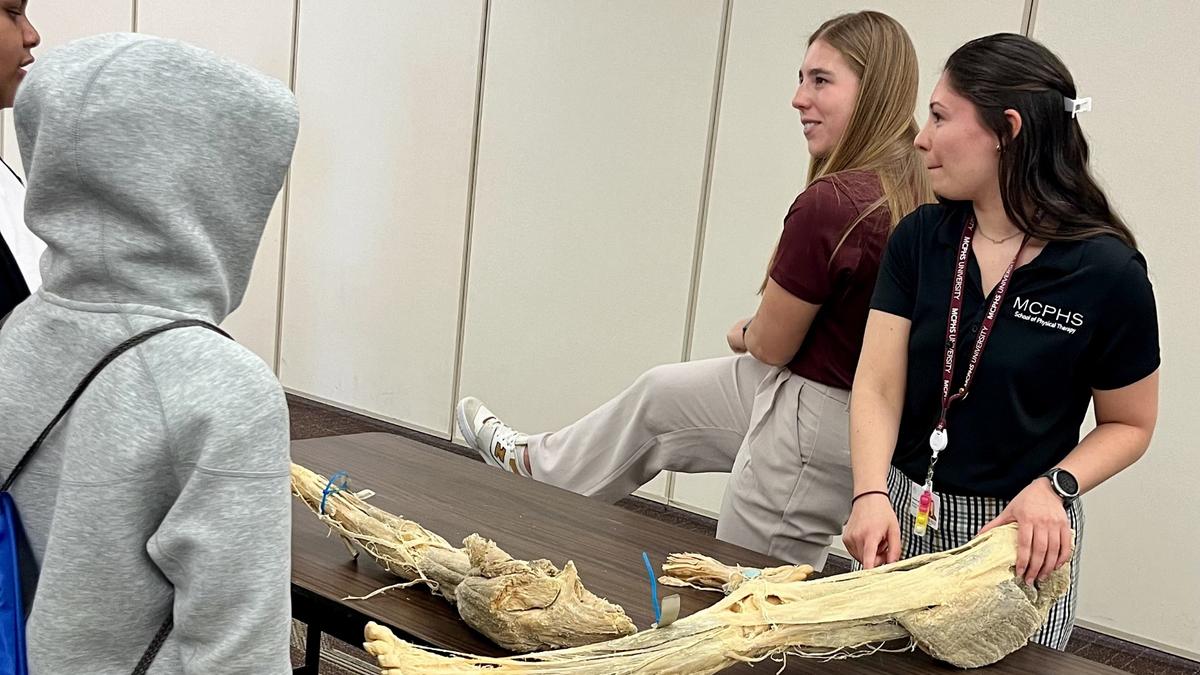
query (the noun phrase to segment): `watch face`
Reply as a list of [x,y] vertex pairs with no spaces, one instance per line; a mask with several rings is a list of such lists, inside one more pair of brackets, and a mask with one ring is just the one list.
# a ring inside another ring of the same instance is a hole
[[1064,496],[1073,497],[1078,495],[1079,489],[1078,483],[1074,476],[1065,470],[1060,470],[1054,474],[1054,480],[1060,491]]

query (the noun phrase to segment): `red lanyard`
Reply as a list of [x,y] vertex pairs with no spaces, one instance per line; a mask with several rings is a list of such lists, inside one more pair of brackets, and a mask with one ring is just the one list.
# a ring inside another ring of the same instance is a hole
[[1020,247],[992,292],[992,297],[981,325],[961,387],[954,394],[950,393],[956,360],[958,337],[962,316],[963,297],[966,281],[966,272],[974,233],[977,225],[975,219],[970,217],[964,227],[958,253],[949,306],[942,374],[941,412],[936,426],[930,438],[930,444],[933,454],[926,483],[927,488],[931,488],[933,469],[939,453],[948,445],[947,424],[947,414],[953,403],[967,396],[974,376],[1006,295],[1011,278],[1020,256],[1029,239],[1026,234]]
[[981,325],[961,387],[954,394],[950,393],[956,358],[959,328],[962,318],[963,295],[966,282],[966,272],[976,225],[975,219],[971,216],[964,226],[957,259],[948,315],[942,373],[941,413],[929,440],[932,455],[922,493],[918,502],[913,531],[914,536],[924,537],[933,507],[933,477],[939,454],[948,446],[947,415],[952,403],[967,396],[984,349],[992,332],[1018,260],[1029,239],[1028,234],[1024,237],[1020,247],[992,292],[992,297]]

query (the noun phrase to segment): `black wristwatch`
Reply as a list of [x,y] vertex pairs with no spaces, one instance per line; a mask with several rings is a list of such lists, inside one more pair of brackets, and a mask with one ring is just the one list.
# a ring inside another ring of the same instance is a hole
[[1079,497],[1080,489],[1077,479],[1069,472],[1061,468],[1053,468],[1041,476],[1048,478],[1053,489],[1063,501],[1064,506],[1069,506],[1073,501]]

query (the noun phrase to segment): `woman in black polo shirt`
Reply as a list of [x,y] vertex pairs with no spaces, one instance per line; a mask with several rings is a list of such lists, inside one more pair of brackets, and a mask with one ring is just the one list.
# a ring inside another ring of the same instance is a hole
[[29,290],[15,259],[11,254],[2,235],[0,235],[0,326],[2,324],[6,315],[29,295]]
[[[1155,302],[1145,263],[1128,228],[1114,212],[1087,169],[1088,147],[1075,115],[1091,100],[1079,99],[1066,65],[1042,45],[1021,35],[999,34],[971,41],[952,54],[931,99],[929,120],[915,142],[925,156],[940,204],[921,207],[900,223],[888,246],[872,303],[851,405],[851,441],[855,499],[844,537],[847,549],[866,567],[962,545],[987,528],[1016,521],[1020,529],[1017,573],[1031,584],[1072,559],[1072,590],[1056,605],[1034,641],[1064,649],[1072,629],[1083,514],[1077,497],[1135,462],[1146,450],[1156,421],[1159,355]],[[1090,401],[1094,402],[1097,428],[1081,441],[1078,435]],[[922,516],[924,500],[932,512]]]

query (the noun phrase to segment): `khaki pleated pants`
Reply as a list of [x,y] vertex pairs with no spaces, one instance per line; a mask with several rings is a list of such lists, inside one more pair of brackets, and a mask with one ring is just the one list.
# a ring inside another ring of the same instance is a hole
[[840,533],[849,514],[852,486],[848,438],[849,392],[808,380],[784,368],[768,366],[747,355],[659,366],[645,373],[627,390],[572,425],[554,432],[529,437],[529,456],[534,479],[612,502],[630,494],[662,471],[731,473],[720,511],[716,537],[793,563],[806,563],[822,569],[831,539]]

